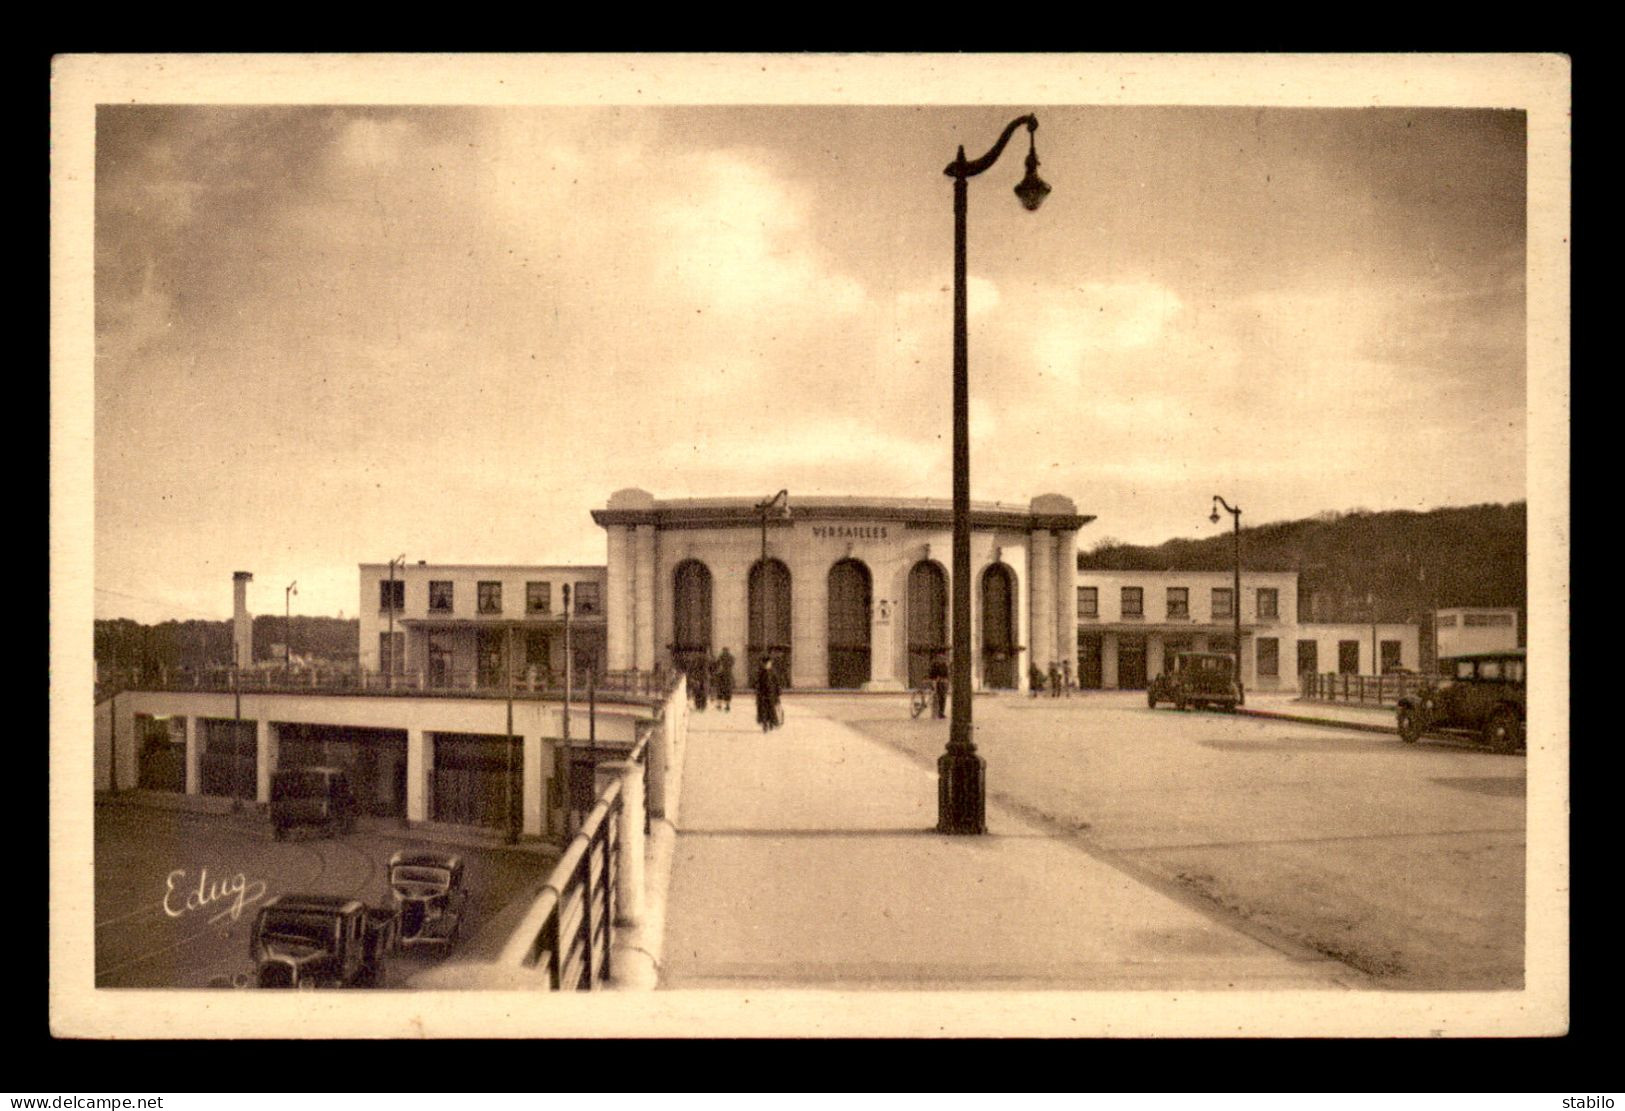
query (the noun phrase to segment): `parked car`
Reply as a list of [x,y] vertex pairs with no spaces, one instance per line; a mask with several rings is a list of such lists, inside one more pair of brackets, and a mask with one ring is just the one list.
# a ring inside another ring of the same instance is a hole
[[464,865],[460,855],[424,850],[403,850],[392,854],[389,863],[389,878],[395,908],[400,918],[400,939],[403,946],[423,944],[454,945],[458,939],[469,894],[463,885]]
[[1228,654],[1199,652],[1184,652],[1175,654],[1172,669],[1152,679],[1147,688],[1147,703],[1153,709],[1161,702],[1171,702],[1179,710],[1195,707],[1220,706],[1230,711],[1244,702],[1244,694],[1234,672],[1234,657]]
[[1425,679],[1417,693],[1400,698],[1395,717],[1402,741],[1414,744],[1425,732],[1443,732],[1471,736],[1496,752],[1515,752],[1525,749],[1525,651],[1519,649],[1446,658],[1441,661],[1441,677]]
[[353,830],[359,806],[346,772],[337,767],[307,767],[273,772],[270,787],[270,812],[275,840],[285,839],[288,830],[301,826],[319,826],[330,835]]
[[399,918],[394,909],[372,908],[353,897],[317,895],[282,895],[272,898],[259,910],[250,939],[250,955],[256,964],[255,983],[264,988],[379,987],[385,982],[385,957],[398,946]]

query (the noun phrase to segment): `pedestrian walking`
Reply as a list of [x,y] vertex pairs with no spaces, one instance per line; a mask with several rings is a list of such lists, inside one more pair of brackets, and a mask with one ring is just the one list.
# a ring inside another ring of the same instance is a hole
[[1029,674],[1030,697],[1036,698],[1045,688],[1045,673],[1035,664],[1030,665]]
[[1071,691],[1074,689],[1074,682],[1072,672],[1072,665],[1070,659],[1062,660],[1062,668],[1064,696],[1070,698]]
[[708,662],[702,658],[689,668],[690,689],[695,709],[702,712],[706,709],[708,700]]
[[934,657],[928,672],[933,694],[934,716],[938,719],[944,719],[949,687],[949,669],[946,654],[938,652]]
[[757,708],[757,719],[764,733],[780,725],[779,714],[780,680],[773,668],[772,659],[763,656],[755,677],[755,692]]
[[731,712],[731,700],[733,688],[733,659],[728,649],[724,647],[715,662],[713,686],[718,707],[724,712]]
[[1050,697],[1058,699],[1061,695],[1061,673],[1058,663],[1052,659],[1049,665],[1048,681]]

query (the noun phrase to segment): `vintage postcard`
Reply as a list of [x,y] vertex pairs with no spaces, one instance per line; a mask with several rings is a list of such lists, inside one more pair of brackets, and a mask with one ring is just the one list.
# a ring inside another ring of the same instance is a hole
[[1555,55],[63,55],[52,89],[52,1031],[66,1037],[1557,1036],[1568,1030],[1569,60]]

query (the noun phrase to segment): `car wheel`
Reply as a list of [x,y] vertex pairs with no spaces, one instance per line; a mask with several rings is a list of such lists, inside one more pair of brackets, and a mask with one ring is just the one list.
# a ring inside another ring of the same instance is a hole
[[1421,717],[1415,707],[1403,704],[1397,711],[1397,727],[1401,740],[1406,743],[1414,743],[1418,741],[1424,731]]
[[1514,710],[1503,706],[1492,715],[1486,725],[1484,738],[1487,746],[1497,752],[1510,753],[1524,749],[1523,724]]
[[1189,706],[1184,696],[1180,695],[1176,695],[1174,701],[1175,709],[1180,712],[1185,712]]

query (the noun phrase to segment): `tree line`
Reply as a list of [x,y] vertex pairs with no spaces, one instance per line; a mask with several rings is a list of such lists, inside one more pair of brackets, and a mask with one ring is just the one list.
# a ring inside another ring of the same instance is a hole
[[[1521,502],[1440,508],[1425,512],[1356,510],[1322,513],[1313,518],[1249,527],[1243,522],[1241,541],[1243,571],[1296,571],[1299,575],[1299,620],[1333,622],[1416,622],[1429,635],[1433,610],[1456,606],[1518,607],[1520,644],[1527,628],[1527,504]],[[1223,531],[1201,540],[1172,540],[1157,546],[1134,546],[1107,540],[1078,556],[1079,570],[1221,570],[1233,566],[1233,537],[1226,517]]]
[[[94,658],[102,665],[118,670],[195,669],[228,666],[232,663],[232,621],[172,620],[147,626],[127,618],[94,621]],[[279,615],[254,616],[252,636],[255,660],[280,660],[280,645],[290,640],[293,654],[332,664],[354,664],[358,657],[359,621],[352,619],[295,615],[290,621]]]

